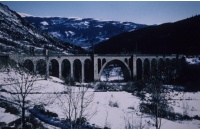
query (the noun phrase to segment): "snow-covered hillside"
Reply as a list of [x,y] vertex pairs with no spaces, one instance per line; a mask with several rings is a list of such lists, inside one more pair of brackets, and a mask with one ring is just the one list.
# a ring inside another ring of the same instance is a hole
[[[91,103],[91,107],[87,108],[86,112],[90,112],[96,111],[96,114],[88,120],[93,126],[97,126],[102,128],[106,126],[112,129],[124,129],[129,123],[136,128],[141,124],[146,129],[152,129],[156,128],[153,125],[154,121],[152,120],[150,115],[143,114],[141,118],[141,112],[139,111],[139,107],[140,99],[136,96],[131,94],[124,91],[112,92],[95,92],[92,88],[88,90],[87,95],[94,94],[93,100]],[[63,107],[60,105],[63,105],[60,100],[65,100],[64,90],[67,86],[62,84],[63,81],[55,77],[51,77],[47,80],[39,80],[35,82],[34,86],[41,87],[37,94],[32,94],[30,95],[28,100],[32,102],[37,103],[42,101],[46,103],[45,108],[47,110],[57,113],[60,119],[66,119],[65,113],[67,112],[63,112]],[[187,92],[173,92],[172,95],[177,94],[172,100],[174,101],[172,106],[173,106],[175,112],[182,114],[186,109],[188,116],[193,116],[197,115],[200,116],[200,108],[199,104],[200,92],[191,93]],[[176,121],[172,121],[164,119],[162,121],[162,129],[195,129],[200,128],[200,120]],[[18,116],[3,112],[6,110],[4,108],[0,108],[0,122],[4,122],[8,123],[18,118]],[[8,72],[0,72],[0,84],[4,85],[9,83],[5,81],[8,76]],[[5,92],[1,92],[1,95],[9,100],[10,94]],[[74,94],[78,92],[81,87],[71,87]],[[46,124],[42,122],[44,125],[50,129],[55,129],[56,127]],[[2,86],[1,89],[5,89],[7,90],[9,86]],[[38,93],[43,93],[39,95]],[[63,93],[59,95],[59,93]]]
[[87,48],[92,46],[92,43],[96,44],[100,42],[104,41],[114,36],[124,32],[134,31],[134,30],[146,27],[146,25],[138,24],[131,22],[108,21],[94,19],[90,18],[86,18],[82,19],[83,18],[77,18],[53,17],[38,17],[30,16],[19,13],[22,16],[29,22],[33,25],[52,34],[54,36],[64,41],[66,41],[82,47]]
[[64,43],[63,41],[59,40],[46,32],[40,30],[31,25],[18,14],[14,11],[11,10],[6,6],[0,3],[0,49],[1,53],[12,53],[16,54],[17,53],[24,54],[28,54],[30,49],[30,47],[35,47],[35,53],[43,53],[43,48],[45,47],[55,53],[56,52],[58,51],[62,53],[79,53],[84,51],[81,48],[73,46],[68,43]]

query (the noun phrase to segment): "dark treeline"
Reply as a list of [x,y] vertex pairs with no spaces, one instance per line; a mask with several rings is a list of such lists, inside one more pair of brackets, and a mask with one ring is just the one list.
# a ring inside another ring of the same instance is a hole
[[113,37],[108,40],[101,43],[95,46],[95,53],[109,54],[120,53],[131,53],[152,54],[183,54],[187,55],[200,54],[200,43],[199,45],[200,37],[200,15],[198,15],[193,17],[182,20],[177,22],[171,23],[167,23],[155,26],[151,26],[134,31],[130,32],[123,33],[117,36]]

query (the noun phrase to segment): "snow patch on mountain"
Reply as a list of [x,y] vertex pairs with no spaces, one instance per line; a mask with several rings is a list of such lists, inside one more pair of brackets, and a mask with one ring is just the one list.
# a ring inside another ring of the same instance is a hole
[[50,32],[53,36],[58,38],[62,36],[61,35],[59,32]]
[[40,23],[45,26],[50,24],[47,23],[49,22],[44,21]]
[[26,13],[24,13],[16,12],[22,17],[32,17],[34,16]]
[[61,18],[66,18],[78,20],[82,20],[82,18],[78,17],[63,17]]
[[72,36],[76,34],[72,31],[65,31],[66,36],[69,37],[67,36]]
[[103,28],[103,25],[98,25],[94,27]]

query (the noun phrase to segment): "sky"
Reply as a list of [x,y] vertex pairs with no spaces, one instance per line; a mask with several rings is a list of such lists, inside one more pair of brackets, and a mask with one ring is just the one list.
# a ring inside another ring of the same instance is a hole
[[125,21],[149,25],[166,23],[167,22],[174,22],[194,16],[200,14],[200,1],[192,1],[194,2],[186,1],[142,1],[97,1],[59,1],[61,2],[53,1],[29,1],[31,2],[25,1],[6,1],[4,2],[2,1],[0,2],[6,5],[11,9],[17,12],[29,14],[35,16],[51,16],[58,17],[56,16],[69,17],[92,18],[103,20],[109,20],[120,21],[125,22]]

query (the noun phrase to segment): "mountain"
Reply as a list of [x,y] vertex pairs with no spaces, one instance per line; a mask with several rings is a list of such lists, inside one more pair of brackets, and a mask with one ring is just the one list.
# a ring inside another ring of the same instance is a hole
[[131,32],[124,33],[117,36],[113,37],[106,41],[102,42],[95,46],[95,53],[132,53],[153,54],[200,54],[200,15],[198,15],[183,20],[172,23],[167,23],[155,26],[151,26]]
[[10,10],[7,6],[0,3],[0,49],[1,53],[11,54],[12,53],[26,54],[30,54],[30,49],[34,48],[35,54],[39,54],[43,53],[43,48],[46,48],[50,50],[50,53],[54,53],[54,54],[58,52],[63,54],[78,53],[84,53],[85,51],[81,48],[59,40],[46,32],[44,32],[36,28],[30,24],[25,20],[17,13],[14,11]]
[[109,21],[95,20],[97,19],[87,18],[83,18],[85,19],[79,18],[74,18],[54,17],[36,17],[22,14],[18,13],[22,16],[30,23],[36,27],[42,30],[44,30],[50,33],[54,36],[62,40],[63,41],[69,42],[78,46],[80,46],[87,49],[92,47],[92,43],[95,45],[112,37],[121,33],[135,30],[146,27],[148,25],[137,24],[130,22]]

